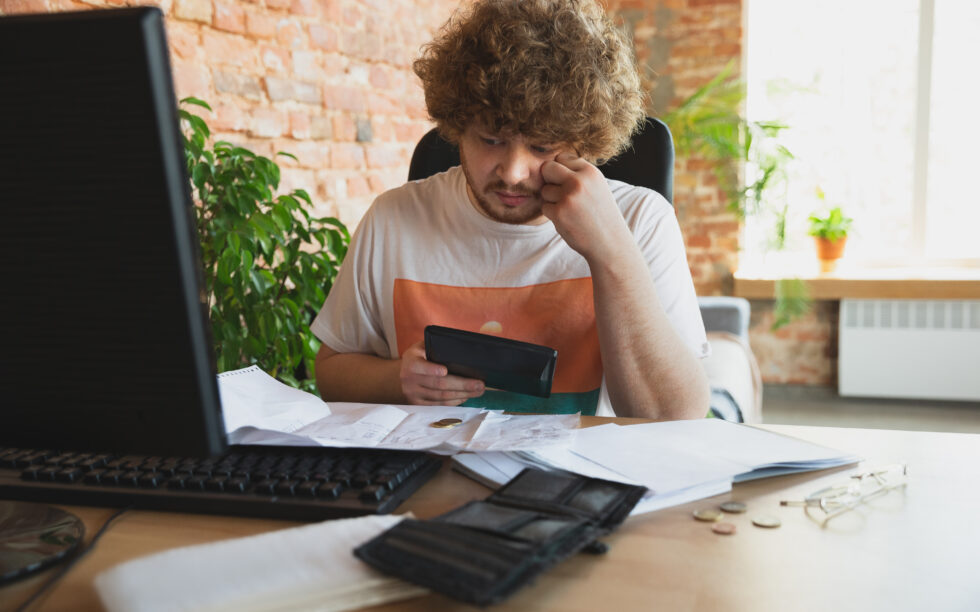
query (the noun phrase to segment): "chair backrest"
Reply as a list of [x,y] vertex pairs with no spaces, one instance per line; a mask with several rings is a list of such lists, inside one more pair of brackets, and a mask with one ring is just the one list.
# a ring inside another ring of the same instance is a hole
[[[670,129],[659,119],[648,117],[639,132],[633,136],[631,145],[619,155],[601,166],[600,169],[607,178],[655,190],[672,203],[673,186],[674,149]],[[457,147],[443,139],[434,128],[421,138],[414,151],[410,164],[408,180],[422,179],[460,164]]]

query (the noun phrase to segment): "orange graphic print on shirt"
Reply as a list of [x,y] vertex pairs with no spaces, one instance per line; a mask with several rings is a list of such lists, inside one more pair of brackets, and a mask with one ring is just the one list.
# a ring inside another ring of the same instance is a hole
[[558,355],[552,393],[581,393],[595,390],[601,385],[602,369],[594,311],[592,278],[585,277],[523,287],[460,287],[395,279],[393,295],[393,310],[398,350],[400,354],[413,344],[423,340],[425,325],[438,325],[494,335],[542,345],[557,349]]

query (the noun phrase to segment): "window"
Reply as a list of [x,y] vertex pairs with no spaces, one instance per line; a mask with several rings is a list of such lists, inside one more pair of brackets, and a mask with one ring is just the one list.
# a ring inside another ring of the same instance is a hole
[[[768,195],[768,209],[787,203],[787,252],[812,254],[812,241],[806,234],[806,217],[816,209],[838,204],[856,221],[847,246],[847,260],[870,265],[980,265],[980,122],[977,118],[980,85],[971,70],[980,52],[980,3],[955,0],[831,0],[803,3],[780,0],[747,0],[746,50],[747,116],[752,121],[777,120],[789,126],[778,138],[796,157],[788,166],[786,180]],[[762,252],[774,219],[760,215],[746,221],[746,256]],[[825,194],[823,203],[816,194],[819,188]]]

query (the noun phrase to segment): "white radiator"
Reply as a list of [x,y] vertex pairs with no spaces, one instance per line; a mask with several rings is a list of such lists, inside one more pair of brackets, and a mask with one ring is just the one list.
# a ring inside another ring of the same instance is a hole
[[877,300],[843,299],[840,305],[838,378],[840,395],[849,396],[980,401],[980,300]]

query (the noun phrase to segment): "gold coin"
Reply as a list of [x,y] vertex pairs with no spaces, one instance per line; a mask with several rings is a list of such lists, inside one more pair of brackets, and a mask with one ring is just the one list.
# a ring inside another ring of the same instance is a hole
[[458,418],[445,418],[438,421],[433,422],[429,425],[434,428],[452,428],[462,423],[462,420]]
[[781,526],[781,520],[773,516],[764,515],[755,517],[752,520],[753,524],[759,527],[768,528],[777,528]]
[[711,508],[702,508],[694,511],[693,514],[694,518],[700,521],[711,522],[717,521],[721,519],[722,515],[718,510]]
[[711,529],[714,533],[722,535],[730,535],[734,534],[736,530],[736,526],[734,524],[725,522],[720,522],[712,525]]
[[730,513],[742,513],[746,511],[746,505],[743,503],[735,501],[728,501],[720,504],[720,509],[725,512]]

